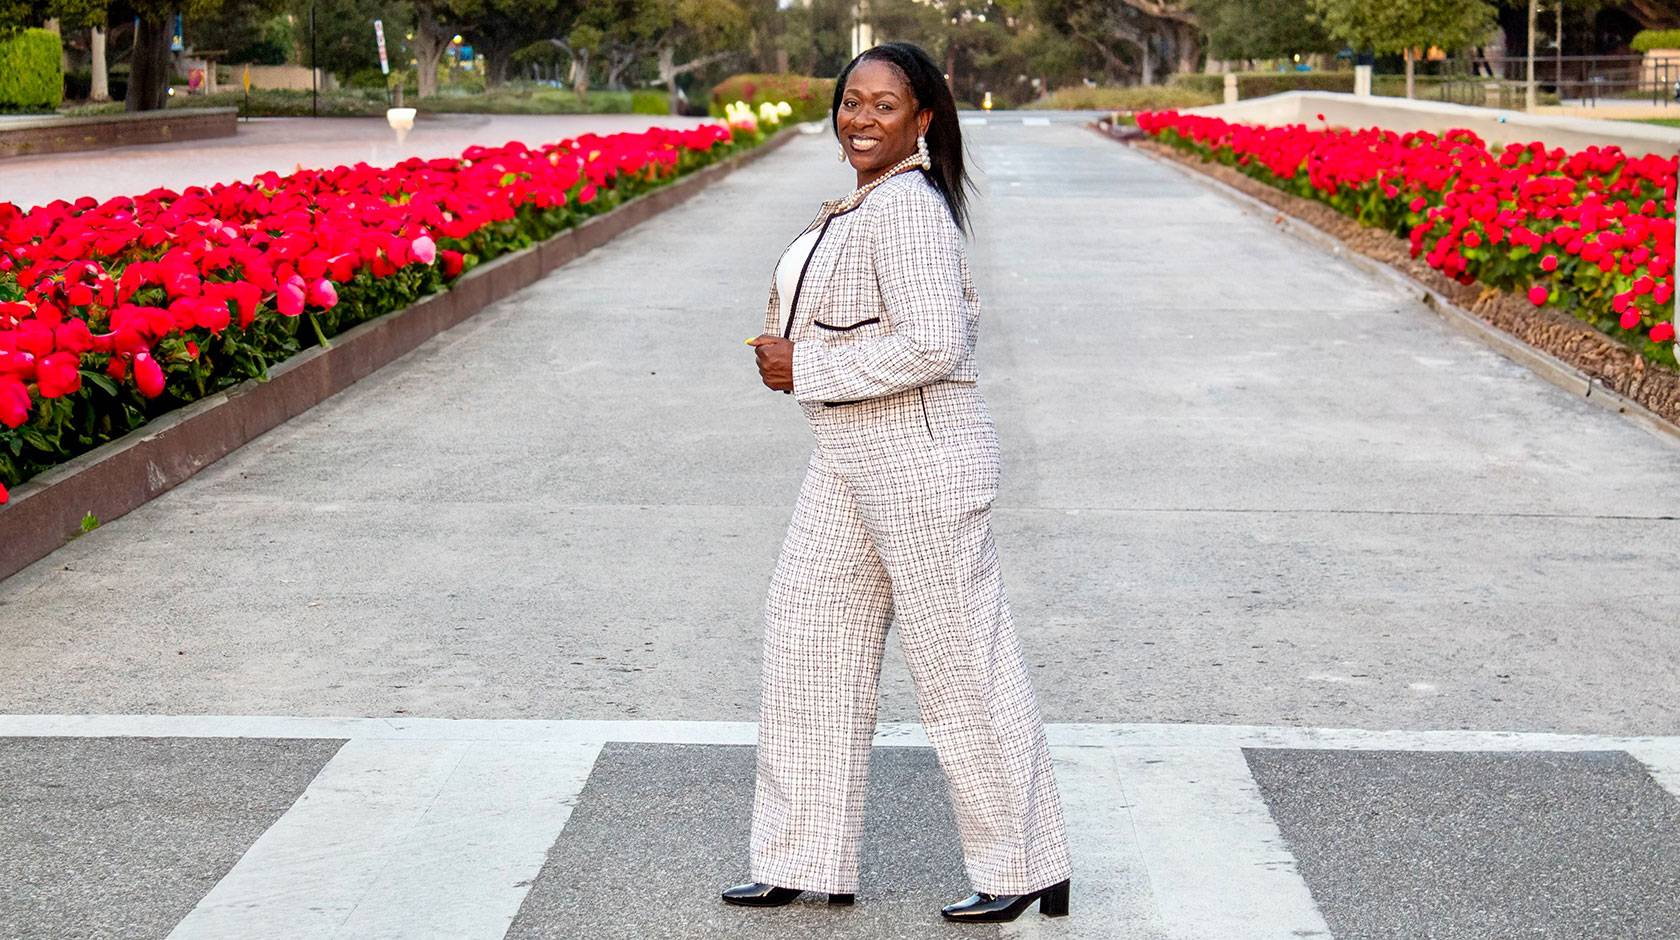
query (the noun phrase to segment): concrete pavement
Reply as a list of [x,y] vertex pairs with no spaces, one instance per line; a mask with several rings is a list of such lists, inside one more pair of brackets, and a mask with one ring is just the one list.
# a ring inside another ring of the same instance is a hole
[[[1070,728],[1164,722],[1144,748],[1122,754],[1070,730],[1057,746],[1058,770],[1080,827],[1073,926],[1022,921],[1009,935],[1183,936],[1390,936],[1419,898],[1465,897],[1464,877],[1501,850],[1518,860],[1502,885],[1475,885],[1480,921],[1440,904],[1433,936],[1483,938],[1488,922],[1564,937],[1680,933],[1670,883],[1628,873],[1674,859],[1676,763],[1637,739],[1680,734],[1674,487],[1680,476],[1675,445],[1553,387],[1460,335],[1388,283],[1296,240],[1170,169],[1075,126],[1002,114],[964,117],[982,188],[970,257],[985,306],[980,380],[998,420],[1006,467],[995,521],[1006,578],[1047,719]],[[529,769],[533,789],[489,791],[462,819],[534,821],[506,831],[555,835],[540,852],[511,835],[475,841],[460,871],[524,874],[454,914],[499,926],[457,935],[563,936],[647,927],[622,880],[645,872],[663,903],[704,905],[667,924],[719,923],[707,893],[744,871],[742,756],[757,703],[758,610],[810,441],[795,408],[759,386],[740,338],[757,330],[773,261],[818,201],[851,188],[826,136],[802,139],[445,335],[142,508],[0,584],[0,714],[186,716],[124,726],[20,716],[0,736],[367,738],[366,727],[326,719],[436,720],[513,748],[340,750],[315,779],[412,779],[362,845],[411,846],[429,793],[473,794],[436,761],[498,759]],[[881,831],[916,833],[873,864],[875,912],[843,923],[823,908],[788,912],[799,924],[840,936],[927,936],[945,929],[925,914],[962,888],[925,754],[882,759]],[[300,825],[333,828],[301,797],[217,884],[258,894]],[[1405,815],[1372,823],[1359,808],[1401,804],[1424,817],[1436,801],[1463,806],[1460,841],[1433,841]],[[882,721],[915,721],[909,680],[893,643],[882,684]],[[1431,756],[1426,730],[1486,730],[1455,750],[1514,751],[1513,762]],[[1598,757],[1540,759],[1557,740],[1503,732],[1569,732]],[[1327,741],[1333,751],[1383,748],[1395,756],[1368,761],[1291,753]],[[614,841],[615,821],[652,813],[663,829]],[[418,889],[399,876],[370,894],[397,908]],[[191,900],[195,919],[239,907],[212,892]],[[1419,870],[1387,879],[1382,853],[1405,850]],[[320,717],[324,725],[237,723],[259,715]],[[584,871],[617,873],[600,906]],[[1554,818],[1499,807],[1508,793],[1520,806],[1561,806]],[[588,730],[528,740],[549,719]],[[0,766],[27,779],[35,765],[11,750]],[[1366,739],[1310,731],[1325,727],[1396,732]],[[1572,827],[1569,840],[1547,841],[1531,827]],[[321,755],[300,751],[275,767],[307,767]]]

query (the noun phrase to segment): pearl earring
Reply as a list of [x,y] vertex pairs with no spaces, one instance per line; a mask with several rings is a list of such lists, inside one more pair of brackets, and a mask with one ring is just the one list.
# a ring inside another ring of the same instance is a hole
[[917,144],[917,152],[920,158],[920,167],[925,170],[930,169],[932,165],[928,151],[925,135],[918,135]]
[[837,155],[840,162],[847,162],[847,158],[844,146],[841,144],[838,148]]

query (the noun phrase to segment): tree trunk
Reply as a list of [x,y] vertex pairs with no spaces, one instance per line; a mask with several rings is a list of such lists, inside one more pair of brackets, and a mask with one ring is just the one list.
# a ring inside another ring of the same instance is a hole
[[1412,99],[1415,97],[1414,92],[1414,74],[1415,70],[1413,53],[1411,49],[1407,48],[1404,54],[1406,99]]
[[102,27],[96,26],[91,28],[90,40],[91,72],[90,101],[98,102],[107,101],[109,97],[108,72],[106,53],[106,30]]
[[1148,36],[1144,36],[1138,43],[1141,53],[1141,84],[1146,85],[1154,85],[1154,64]]
[[1181,74],[1192,74],[1196,72],[1200,52],[1197,40],[1198,34],[1194,26],[1181,22],[1176,24],[1175,31],[1178,59],[1176,71]]
[[416,60],[418,97],[423,99],[437,94],[437,70],[449,40],[433,9],[428,4],[416,4],[416,26],[413,44]]
[[660,80],[667,84],[669,113],[675,115],[680,113],[680,99],[678,94],[677,73],[674,61],[674,49],[670,44],[660,46],[658,53],[658,66]]
[[948,86],[955,98],[956,78],[956,63],[957,53],[956,44],[952,42],[947,44],[945,59],[945,72]]
[[570,79],[574,90],[580,101],[585,100],[589,89],[589,53],[587,49],[577,51],[572,60],[572,67]]
[[129,112],[160,110],[165,107],[170,70],[172,31],[167,21],[154,21],[141,18],[138,22],[131,60],[131,72],[125,100],[125,110]]
[[42,24],[43,28],[59,36],[61,53],[60,62],[60,74],[68,74],[71,70],[68,49],[64,46],[60,20],[55,17],[46,19]]

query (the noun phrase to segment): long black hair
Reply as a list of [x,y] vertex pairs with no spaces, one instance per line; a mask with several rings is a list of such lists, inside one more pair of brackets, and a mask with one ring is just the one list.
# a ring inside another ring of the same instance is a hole
[[874,59],[886,62],[897,68],[907,79],[918,110],[927,108],[934,112],[925,136],[932,169],[922,171],[941,193],[957,226],[965,232],[970,232],[966,188],[972,190],[976,188],[965,169],[960,126],[954,97],[939,67],[922,47],[906,42],[888,42],[873,47],[861,53],[845,66],[836,80],[831,111],[831,121],[836,139],[839,140],[838,116],[849,74],[863,61]]

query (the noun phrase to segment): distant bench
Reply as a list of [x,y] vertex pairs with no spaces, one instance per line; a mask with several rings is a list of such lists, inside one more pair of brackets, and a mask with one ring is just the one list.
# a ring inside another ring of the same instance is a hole
[[0,120],[0,158],[17,156],[104,149],[114,147],[230,136],[236,135],[238,109],[231,107],[216,108],[189,108],[159,111],[70,117],[44,117]]

